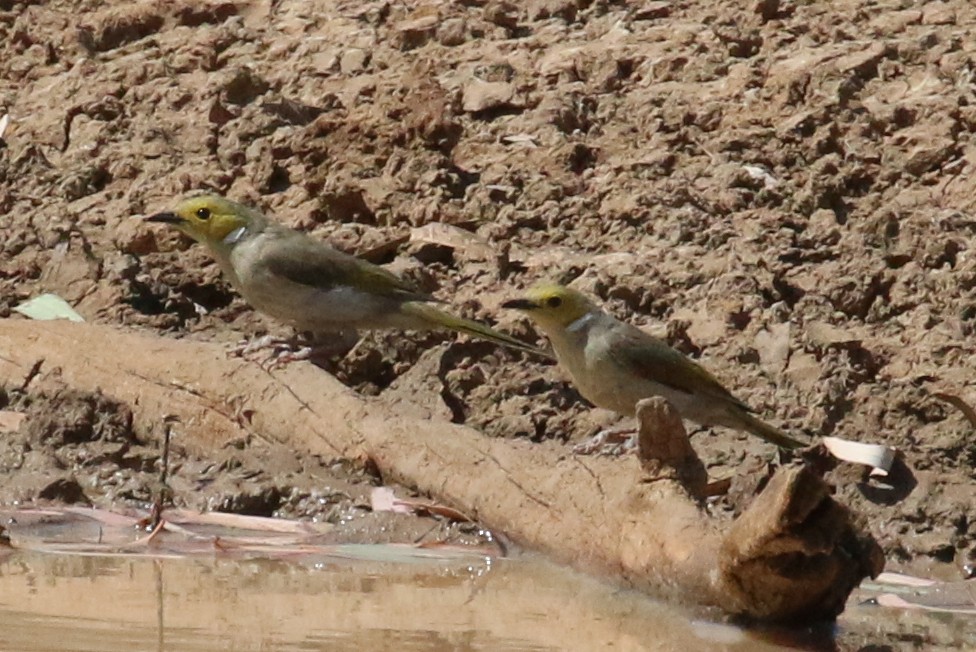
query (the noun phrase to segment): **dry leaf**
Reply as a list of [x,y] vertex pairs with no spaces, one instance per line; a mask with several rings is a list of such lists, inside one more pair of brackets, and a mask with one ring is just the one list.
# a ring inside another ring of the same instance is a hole
[[85,320],[62,298],[56,294],[46,293],[24,302],[14,307],[13,310],[22,314],[31,319],[38,320],[51,320],[64,319],[75,322],[81,322]]
[[393,490],[388,487],[379,487],[372,490],[370,497],[373,511],[388,511],[396,513],[442,516],[459,522],[471,522],[470,518],[457,510],[440,504],[427,501],[408,499],[399,499],[395,497]]
[[947,583],[939,589],[924,593],[899,595],[893,594],[882,594],[875,598],[879,605],[887,607],[950,613],[972,614],[976,615],[976,602],[971,593],[972,587],[960,587],[961,583]]
[[873,583],[882,584],[889,584],[901,586],[906,586],[923,587],[932,586],[938,583],[934,580],[893,572],[888,571],[880,573],[874,580]]
[[396,498],[392,489],[388,487],[377,487],[372,490],[370,494],[371,509],[375,512],[380,512],[385,511],[404,514],[412,514],[414,510]]
[[513,134],[502,136],[501,141],[506,144],[520,144],[529,147],[534,148],[538,146],[538,144],[535,137],[529,134],[520,133],[518,134]]
[[406,500],[397,500],[396,504],[407,506],[413,509],[413,511],[421,515],[426,514],[441,516],[455,521],[464,522],[472,522],[471,518],[459,511],[450,507],[436,503],[408,499]]
[[[67,506],[62,508],[38,508],[0,509],[0,520],[10,523],[7,529],[12,547],[58,554],[95,555],[118,555],[159,558],[182,558],[202,555],[210,558],[216,552],[280,559],[293,559],[330,557],[368,561],[405,562],[417,560],[467,560],[498,555],[500,550],[483,547],[472,548],[450,544],[419,546],[411,543],[355,544],[334,545],[323,541],[322,532],[331,525],[211,512],[200,513],[189,510],[165,510],[158,530],[148,535],[138,525],[148,517],[145,511],[129,510],[124,514],[97,509]],[[171,517],[182,520],[180,525],[167,519]]]
[[830,453],[835,457],[840,460],[872,467],[874,475],[887,475],[895,458],[895,448],[877,444],[869,444],[847,440],[837,437],[823,437],[822,442]]
[[453,225],[438,222],[434,222],[410,230],[410,242],[430,243],[448,247],[462,252],[474,258],[485,259],[492,259],[496,257],[496,250],[488,241],[476,234]]
[[303,535],[326,532],[334,528],[333,524],[323,523],[314,523],[306,521],[293,521],[284,519],[220,512],[201,512],[185,509],[171,508],[165,510],[163,516],[167,521],[187,527],[196,526],[215,526],[243,530],[258,531],[270,533]]

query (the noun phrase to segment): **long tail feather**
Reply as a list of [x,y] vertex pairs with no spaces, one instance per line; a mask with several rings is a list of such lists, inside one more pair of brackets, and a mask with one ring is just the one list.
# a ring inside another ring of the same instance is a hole
[[530,353],[549,359],[554,359],[553,355],[549,352],[493,329],[479,322],[455,316],[440,309],[429,303],[423,302],[407,302],[402,305],[402,311],[427,323],[494,342],[500,345]]
[[782,448],[791,449],[802,448],[808,445],[788,435],[782,431],[768,424],[756,417],[746,412],[743,412],[737,415],[742,423],[742,427],[750,433],[765,440],[766,441]]

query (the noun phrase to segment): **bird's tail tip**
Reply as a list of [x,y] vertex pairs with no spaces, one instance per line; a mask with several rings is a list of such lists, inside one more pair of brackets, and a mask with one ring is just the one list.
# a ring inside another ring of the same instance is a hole
[[747,413],[743,415],[744,424],[749,432],[781,448],[788,449],[797,449],[806,447],[810,444],[799,440],[789,435],[783,431],[773,426],[750,414]]
[[500,332],[482,323],[453,315],[442,310],[430,304],[411,303],[410,307],[411,311],[423,313],[424,318],[446,329],[480,338],[510,348],[533,354],[551,360],[555,359],[553,354],[545,350],[506,334]]

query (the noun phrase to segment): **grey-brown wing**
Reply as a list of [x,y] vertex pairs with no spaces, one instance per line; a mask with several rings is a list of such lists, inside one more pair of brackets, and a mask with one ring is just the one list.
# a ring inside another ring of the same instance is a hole
[[411,284],[382,268],[330,247],[299,232],[284,231],[275,235],[276,241],[262,254],[262,263],[269,272],[299,284],[329,291],[341,285],[351,284],[359,288],[383,296],[393,297],[404,300],[432,301],[432,297],[415,289]]
[[729,392],[710,372],[663,341],[627,323],[615,333],[613,346],[609,347],[611,355],[617,363],[625,366],[641,377],[688,394],[701,393],[733,402],[744,409],[749,410],[747,406]]

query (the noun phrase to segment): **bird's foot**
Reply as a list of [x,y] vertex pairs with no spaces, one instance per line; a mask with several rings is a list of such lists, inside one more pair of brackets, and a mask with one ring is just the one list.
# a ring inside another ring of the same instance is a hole
[[276,349],[291,343],[291,339],[268,335],[251,339],[244,339],[238,342],[233,348],[228,351],[228,357],[240,357],[248,359],[253,359],[256,354],[272,349]]
[[311,360],[317,351],[311,346],[300,346],[296,348],[280,349],[270,354],[261,364],[262,368],[271,371],[284,367],[291,363],[300,361]]
[[632,427],[626,428],[611,428],[600,431],[592,437],[574,446],[573,453],[581,455],[592,455],[621,456],[635,451],[637,447],[637,429]]
[[242,340],[229,352],[229,356],[242,358],[258,363],[261,367],[270,371],[287,365],[292,362],[310,359],[314,349],[293,338],[285,338],[268,335],[251,340]]
[[341,358],[357,346],[357,334],[352,332],[329,335],[328,339],[317,339],[313,335],[302,334],[288,338],[267,335],[250,341],[242,340],[228,354],[255,362],[268,371],[278,369],[298,361],[308,361],[317,366],[328,369],[328,365],[337,357]]

